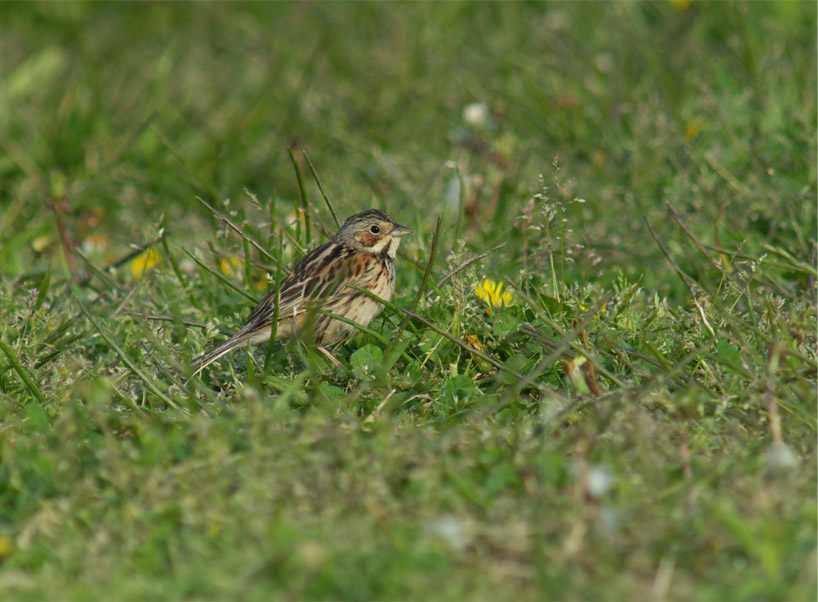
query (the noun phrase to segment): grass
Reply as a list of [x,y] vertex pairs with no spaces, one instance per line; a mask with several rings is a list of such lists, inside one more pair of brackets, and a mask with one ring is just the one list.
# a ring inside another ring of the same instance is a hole
[[[5,3],[0,10],[0,428],[0,591],[15,599],[597,599],[796,600],[816,597],[816,10],[810,2],[656,3],[222,4]],[[374,205],[415,230],[401,248],[396,297],[376,321],[339,351],[340,369],[297,341],[235,353],[192,378],[189,360],[239,328],[254,304],[302,254],[336,230],[335,220]]]

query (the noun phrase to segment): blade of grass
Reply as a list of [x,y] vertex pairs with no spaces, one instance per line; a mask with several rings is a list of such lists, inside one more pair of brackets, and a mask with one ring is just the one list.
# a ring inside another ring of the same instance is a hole
[[116,306],[110,314],[110,318],[115,317],[125,306],[139,289],[146,286],[151,280],[152,276],[164,262],[164,257],[163,260],[160,262],[151,266],[137,282],[135,286],[130,290]]
[[266,257],[274,262],[278,260],[266,250],[257,242],[248,236],[244,231],[225,215],[221,212],[213,207],[199,196],[195,198],[208,209],[212,214],[238,234],[245,242],[250,244]]
[[177,404],[171,398],[161,391],[151,378],[140,369],[104,329],[88,310],[82,302],[77,294],[72,289],[72,295],[79,308],[82,313],[100,335],[108,344],[131,371],[144,383],[146,387],[160,399],[169,406],[177,410],[187,413],[188,411]]
[[354,287],[350,287],[365,293],[396,311],[405,315],[414,320],[419,322],[470,353],[488,362],[498,369],[508,373],[524,382],[539,391],[553,393],[553,390],[545,386],[535,382],[528,377],[518,372],[470,345],[464,341],[439,328],[431,322],[421,316],[410,311],[391,304],[373,294],[368,291]]
[[814,277],[818,277],[818,270],[814,267],[804,262],[797,259],[784,249],[780,247],[771,245],[767,243],[762,243],[761,247],[767,251],[785,259],[788,261],[787,267],[793,270],[806,273]]
[[180,162],[185,170],[196,182],[199,186],[211,196],[211,198],[216,199],[220,197],[213,183],[204,176],[185,155],[183,151],[174,144],[168,137],[163,134],[155,124],[152,124],[147,128],[156,135],[159,139],[171,152]]
[[[661,361],[634,350],[615,344],[607,335],[603,335],[603,340],[610,345],[611,349],[620,355],[620,360],[627,364],[632,371],[636,373],[636,368],[627,359],[627,355],[646,362],[656,367],[664,369],[671,365],[663,356]],[[705,390],[709,390],[706,386],[699,382],[695,379],[684,375],[680,375],[680,380],[687,384],[693,384]]]
[[699,301],[699,296],[696,290],[697,287],[703,291],[708,292],[710,300],[715,303],[717,296],[709,293],[704,286],[685,273],[681,268],[655,231],[651,225],[647,217],[645,215],[644,220],[652,236],[665,255],[668,261],[672,267],[688,287],[695,305],[699,313],[702,323],[713,339],[716,340],[716,334],[713,328],[710,324],[705,313]]
[[90,277],[95,276],[110,288],[122,293],[124,290],[120,284],[108,277],[104,270],[97,267],[93,263],[79,248],[73,249],[73,253],[81,258],[91,273],[89,276],[89,283],[90,281]]
[[[508,242],[503,242],[484,252],[472,256],[455,268],[450,271],[442,278],[438,282],[434,284],[434,288],[439,291],[440,287],[448,280],[452,278],[456,274],[463,270],[470,265],[486,257],[492,253],[506,246]],[[426,295],[432,294],[432,290]]]
[[[252,277],[252,257],[251,257],[249,241],[247,237],[242,237],[244,256],[244,271],[245,281],[248,288],[253,288]],[[247,220],[246,210],[242,207],[243,220]]]
[[186,249],[183,248],[183,252],[196,262],[198,265],[220,280],[227,286],[246,298],[250,300],[255,304],[259,303],[257,299],[247,292],[233,283],[226,277],[204,263],[193,254]]
[[[438,216],[427,263],[420,285],[410,305],[410,313],[414,311],[425,291],[429,278],[437,253],[439,239],[442,222],[442,216]],[[403,319],[392,339],[384,351],[384,357],[388,357],[409,322],[409,314],[405,314]]]
[[276,211],[278,195],[274,190],[272,196],[268,209],[269,216],[270,220],[268,240],[267,243],[269,248],[273,248],[275,240],[276,226],[277,222]]
[[[733,273],[728,272],[724,267],[707,249],[684,221],[675,207],[670,201],[666,201],[666,205],[673,214],[677,222],[683,230],[716,269],[721,273],[723,278],[732,281],[738,289],[742,288],[740,283]],[[757,320],[751,295],[749,294],[749,290],[745,290],[745,297],[747,301],[749,309],[749,313],[753,322],[757,327]]]
[[[179,321],[183,325],[202,329],[206,329],[210,327],[210,324],[203,322],[188,320],[179,320],[172,316],[167,316],[148,314],[125,310],[124,313],[131,316],[135,316],[143,319],[150,320],[168,322],[175,322]],[[231,330],[220,327],[214,327],[223,334],[228,335],[234,334]]]
[[291,147],[287,149],[292,162],[296,175],[302,207],[304,213],[305,225],[305,236],[306,246],[309,247],[311,240],[311,223],[308,199],[303,179],[301,168]]
[[470,353],[488,362],[498,369],[508,373],[540,392],[554,393],[554,390],[546,386],[537,383],[528,377],[516,371],[465,342],[439,328],[431,322],[422,317],[407,310],[399,309],[413,319],[423,324],[437,333],[441,335]]
[[[125,255],[101,270],[102,272],[107,273],[125,264],[141,254],[147,249],[163,240],[164,236],[164,229],[159,232],[158,237],[153,241],[134,247],[134,249]],[[61,293],[57,295],[51,305],[52,310],[58,306],[62,299],[69,291],[72,283],[67,281]],[[65,328],[76,320],[79,314],[78,314],[68,322],[60,326],[56,331],[51,333],[49,337],[57,337],[61,335]],[[91,273],[80,280],[76,283],[82,287],[89,285],[95,274]]]
[[692,296],[696,298],[695,283],[693,279],[683,271],[672,255],[653,228],[647,217],[645,215],[644,220],[651,234],[672,267],[683,281],[690,291]]
[[[755,360],[758,365],[765,365],[765,361],[757,349],[748,342],[745,334],[753,334],[761,340],[765,338],[757,326],[749,326],[750,333],[746,332],[749,327],[738,324],[733,313],[725,309],[718,296],[709,292],[702,283],[696,281],[682,270],[651,226],[647,218],[644,219],[652,235],[663,252],[671,265],[689,288],[697,309],[704,325],[710,334],[713,342],[717,340],[716,334],[706,318],[705,313],[701,305],[697,300],[696,287],[708,293],[708,299],[713,310],[723,322],[729,326],[733,334],[740,343],[740,347],[746,351]],[[745,294],[749,295],[749,286]]]
[[666,201],[665,204],[673,214],[677,222],[687,235],[692,239],[694,243],[710,262],[716,270],[726,274],[723,266],[707,249],[687,225],[681,217],[674,205],[670,201]]
[[460,240],[462,232],[463,220],[465,213],[465,203],[464,198],[466,193],[464,179],[458,164],[455,162],[454,167],[458,183],[458,212],[457,221],[455,229],[455,240]]
[[705,355],[705,350],[713,344],[712,340],[708,339],[694,348],[679,361],[669,369],[655,373],[654,378],[650,380],[642,386],[631,390],[630,393],[630,399],[634,401],[645,398],[655,389],[664,386],[669,382],[676,378],[680,377],[682,372],[690,362],[699,360]]
[[[562,340],[562,344],[547,357],[549,364],[559,357],[565,350],[569,348],[593,364],[594,368],[620,387],[625,387],[624,383],[615,375],[605,368],[597,358],[591,354],[580,344],[575,340],[588,325],[603,306],[609,302],[612,296],[610,292],[604,295],[598,303],[587,312],[577,323],[570,332],[566,331],[553,319],[531,298],[514,282],[508,281],[509,285],[521,299],[525,301],[538,317],[556,332]],[[544,360],[537,365],[544,364]]]
[[[274,287],[274,311],[271,326],[271,335],[268,341],[263,369],[265,374],[271,364],[272,352],[277,337],[277,333],[280,308],[280,298],[282,274],[281,264],[280,260],[277,265]],[[280,259],[283,246],[283,236],[281,232],[279,234],[277,249],[277,254]]]
[[42,307],[45,301],[46,297],[51,281],[53,273],[50,268],[48,270],[38,286],[38,292],[36,300],[32,309],[33,312],[39,311]]
[[[188,377],[190,365],[187,358],[180,357],[172,347],[168,346],[164,340],[160,339],[145,321],[134,320],[134,325],[141,328],[143,340],[139,343],[144,350],[142,362],[146,365],[150,365],[155,369],[157,374],[162,374],[170,386],[175,386],[182,390],[188,390],[188,401],[210,416],[216,416],[211,408],[203,404],[195,395],[191,389],[180,376],[187,374]],[[206,394],[207,399],[216,405],[223,407],[222,403],[218,402],[211,394]],[[156,359],[158,355],[164,361],[164,365]]]
[[166,237],[162,237],[162,245],[164,253],[164,257],[166,257],[181,287],[185,291],[192,306],[200,310],[204,309],[197,297],[190,289],[189,283],[185,279],[178,264],[170,250],[168,241]]
[[323,186],[315,168],[310,160],[306,150],[302,150],[302,154],[306,161],[309,167],[321,194],[323,197],[338,229],[341,225],[337,217],[337,215],[331,202],[325,192]]
[[34,380],[25,368],[19,361],[14,350],[4,341],[0,338],[0,348],[6,356],[10,363],[13,369],[18,375],[31,393],[42,405],[46,405],[46,401]]
[[[38,369],[47,364],[53,359],[60,355],[75,341],[81,339],[86,336],[87,331],[81,329],[80,331],[62,340],[57,340],[52,343],[53,351],[43,356],[39,357],[35,364],[35,368]],[[41,342],[37,348],[38,351],[45,345]],[[82,315],[80,312],[78,316]]]

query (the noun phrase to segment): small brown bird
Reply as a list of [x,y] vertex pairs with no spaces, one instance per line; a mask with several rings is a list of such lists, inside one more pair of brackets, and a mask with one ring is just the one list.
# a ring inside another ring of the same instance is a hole
[[[352,287],[368,290],[384,300],[390,300],[394,290],[396,253],[402,238],[411,232],[409,228],[399,225],[381,210],[369,209],[349,217],[333,238],[304,256],[281,283],[276,339],[286,338],[301,330],[305,324],[309,325],[315,344],[334,362],[338,361],[324,348],[339,345],[358,332],[354,326],[309,309],[316,308],[346,318],[366,327],[382,309],[383,305]],[[235,335],[212,351],[195,358],[192,363],[195,373],[231,351],[248,343],[257,344],[270,340],[275,306],[275,290],[272,290],[251,313],[244,327]]]

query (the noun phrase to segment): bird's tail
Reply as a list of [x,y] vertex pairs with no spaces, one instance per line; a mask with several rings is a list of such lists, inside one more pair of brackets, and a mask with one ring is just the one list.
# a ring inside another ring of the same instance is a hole
[[241,331],[217,347],[213,351],[200,355],[192,360],[192,367],[195,375],[213,362],[230,352],[246,344],[251,337],[253,333],[249,331]]

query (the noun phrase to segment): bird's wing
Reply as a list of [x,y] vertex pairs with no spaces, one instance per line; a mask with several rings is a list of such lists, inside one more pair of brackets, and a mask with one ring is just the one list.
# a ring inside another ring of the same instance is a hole
[[[296,265],[288,276],[281,282],[279,305],[279,319],[290,319],[302,313],[332,293],[336,288],[345,271],[351,251],[331,241],[318,247],[303,257]],[[271,324],[275,308],[275,289],[266,296],[250,314],[242,331],[254,330],[265,327]]]

